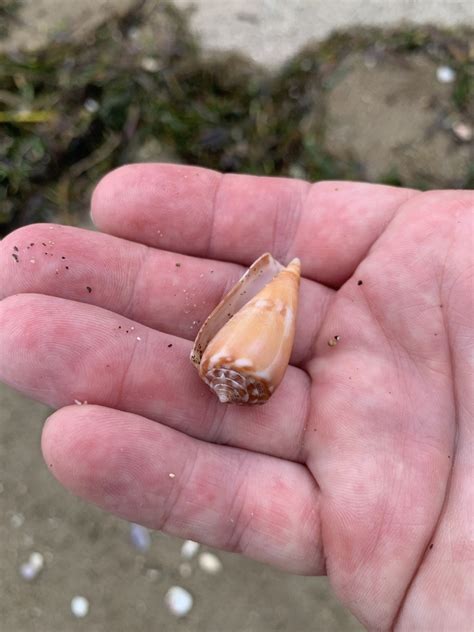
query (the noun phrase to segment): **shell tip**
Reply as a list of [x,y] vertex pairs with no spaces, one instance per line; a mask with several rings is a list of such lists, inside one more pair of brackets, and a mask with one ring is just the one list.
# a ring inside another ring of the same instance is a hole
[[297,258],[292,259],[288,265],[288,267],[293,267],[297,269],[298,273],[300,272],[301,267],[301,263],[300,259],[296,257]]

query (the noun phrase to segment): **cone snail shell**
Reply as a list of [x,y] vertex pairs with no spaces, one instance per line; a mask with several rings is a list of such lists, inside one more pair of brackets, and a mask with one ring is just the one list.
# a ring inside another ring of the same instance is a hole
[[201,378],[214,392],[222,403],[253,404],[262,404],[266,402],[280,383],[288,365],[294,340],[300,276],[300,260],[295,259],[285,268],[268,253],[263,255],[253,264],[213,311],[199,331],[191,355],[191,360],[198,370]]

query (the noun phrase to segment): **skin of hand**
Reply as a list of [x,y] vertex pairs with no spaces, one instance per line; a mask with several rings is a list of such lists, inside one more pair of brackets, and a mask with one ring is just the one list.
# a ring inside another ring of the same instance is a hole
[[[47,224],[25,226],[9,235],[0,243],[0,379],[29,396],[59,409],[46,421],[41,444],[46,463],[56,478],[72,492],[127,520],[246,555],[298,574],[327,574],[339,598],[370,630],[468,630],[473,614],[472,574],[474,557],[473,514],[473,191],[435,191],[426,193],[378,185],[337,182],[308,183],[291,179],[225,175],[194,167],[148,164],[122,167],[106,176],[93,194],[92,217],[100,232]],[[198,326],[251,262],[267,250],[284,263],[300,256],[303,275],[294,352],[283,382],[269,402],[261,407],[222,406],[199,378],[188,357]],[[327,343],[339,335],[336,346]]]

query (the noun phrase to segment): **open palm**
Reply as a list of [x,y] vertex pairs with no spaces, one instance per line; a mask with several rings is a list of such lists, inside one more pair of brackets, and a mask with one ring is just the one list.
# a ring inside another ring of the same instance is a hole
[[[61,226],[33,225],[13,232],[0,246],[0,380],[59,410],[49,418],[43,433],[43,452],[51,472],[71,491],[128,520],[244,554],[299,574],[327,573],[337,594],[362,622],[371,629],[467,630],[474,599],[468,581],[474,556],[472,529],[473,360],[472,192],[418,192],[356,183],[324,182],[312,185],[296,180],[226,176],[198,168],[163,165],[133,165],[112,172],[100,184],[93,197],[93,218],[101,233]],[[223,406],[203,384],[187,358],[199,325],[251,262],[267,250],[284,263],[298,255],[303,265],[296,339],[291,364],[279,389],[266,405],[259,407]]]

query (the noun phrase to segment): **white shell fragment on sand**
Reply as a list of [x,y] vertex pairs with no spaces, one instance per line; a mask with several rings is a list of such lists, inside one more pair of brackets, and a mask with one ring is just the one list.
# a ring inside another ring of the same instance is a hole
[[218,573],[223,569],[222,563],[218,557],[212,553],[208,552],[204,552],[200,554],[198,561],[200,568],[205,572],[213,575]]
[[216,307],[204,323],[197,336],[191,354],[191,361],[197,369],[201,378],[217,396],[221,403],[250,404],[263,404],[268,400],[282,380],[288,365],[294,341],[300,279],[300,260],[295,259],[285,268],[267,252],[253,263],[247,271]]
[[23,579],[27,581],[31,581],[35,579],[39,574],[43,568],[44,564],[44,558],[42,554],[37,552],[33,552],[30,556],[28,561],[20,566],[20,574]]
[[151,537],[150,533],[148,529],[140,525],[135,523],[130,523],[130,538],[133,546],[138,550],[142,552],[146,551],[150,548],[151,544]]
[[89,601],[84,597],[79,595],[74,597],[71,601],[71,611],[73,615],[77,618],[82,618],[86,617],[89,611]]
[[192,540],[186,540],[183,544],[181,548],[181,557],[186,560],[191,559],[195,556],[198,551],[200,547],[200,544]]
[[178,617],[184,617],[189,613],[193,605],[193,596],[186,590],[179,586],[172,586],[167,592],[165,596],[165,603],[172,614]]
[[439,66],[436,71],[437,80],[441,83],[453,83],[456,78],[456,71],[452,68],[448,66]]

